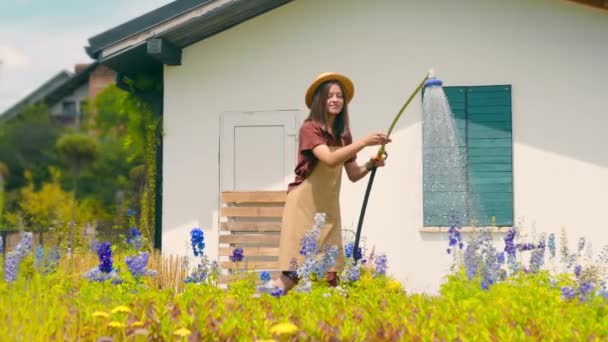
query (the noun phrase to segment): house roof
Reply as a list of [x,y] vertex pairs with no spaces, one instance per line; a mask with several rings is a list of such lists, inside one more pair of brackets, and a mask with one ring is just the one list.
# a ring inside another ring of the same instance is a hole
[[0,115],[0,121],[4,121],[16,116],[26,105],[35,104],[45,99],[50,94],[70,79],[73,75],[69,72],[64,70],[58,73],[33,91],[14,105]]
[[88,65],[83,69],[75,74],[67,71],[61,71],[31,93],[0,115],[0,121],[9,119],[18,115],[25,106],[42,102],[43,101],[49,105],[53,105],[61,100],[70,94],[79,87],[88,82],[90,74],[98,67],[99,63],[95,62]]
[[[247,20],[283,5],[294,0],[177,0],[123,24],[90,38],[89,45],[85,49],[91,58],[119,72],[135,73],[141,71],[149,72],[154,71],[160,72],[163,64],[180,63],[182,48],[226,30]],[[162,50],[152,53],[153,48],[148,41],[152,39],[162,40]]]

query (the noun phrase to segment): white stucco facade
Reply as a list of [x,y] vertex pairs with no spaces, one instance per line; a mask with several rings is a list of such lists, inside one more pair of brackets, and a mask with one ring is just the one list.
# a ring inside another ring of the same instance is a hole
[[[446,86],[512,84],[514,215],[525,230],[535,228],[537,232],[557,232],[565,226],[571,240],[585,235],[597,249],[608,243],[608,228],[605,223],[608,187],[608,84],[608,12],[565,1],[430,1],[297,0],[184,49],[181,67],[164,67],[163,253],[187,254],[188,231],[194,226],[204,227],[210,259],[217,259],[219,188],[219,118],[221,112],[238,111],[299,110],[301,119],[308,113],[303,97],[308,84],[321,71],[343,72],[355,82],[356,92],[350,107],[352,131],[356,140],[372,130],[386,130],[396,112],[432,66]],[[368,207],[363,234],[375,249],[388,255],[390,274],[403,282],[408,290],[435,292],[452,261],[446,253],[446,233],[422,233],[422,147],[420,98],[409,106],[392,137],[387,167],[378,172]],[[342,213],[344,228],[355,230],[367,180],[352,184],[344,177],[342,192]],[[365,160],[375,153],[376,149],[364,149],[357,158]]]

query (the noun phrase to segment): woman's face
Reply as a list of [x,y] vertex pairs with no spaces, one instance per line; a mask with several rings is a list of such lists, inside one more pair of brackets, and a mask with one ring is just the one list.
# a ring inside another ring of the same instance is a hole
[[331,84],[329,90],[326,106],[327,112],[330,115],[339,115],[341,112],[344,104],[344,100],[342,90],[338,84]]

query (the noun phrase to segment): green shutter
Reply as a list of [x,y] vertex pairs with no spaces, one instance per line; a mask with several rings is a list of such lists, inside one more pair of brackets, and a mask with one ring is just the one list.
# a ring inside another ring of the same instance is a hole
[[513,193],[512,151],[511,86],[498,86],[468,87],[466,92],[467,104],[467,138],[468,158],[469,204],[470,216],[477,225],[486,226],[491,224],[494,216],[497,226],[513,225]]
[[450,215],[452,211],[463,219],[462,224],[467,225],[475,224],[481,226],[491,225],[493,216],[498,226],[513,225],[512,133],[511,110],[511,86],[456,87],[443,87],[453,113],[458,133],[462,140],[457,149],[463,155],[466,162],[465,168],[466,178],[464,182],[451,179],[442,172],[441,161],[436,151],[438,147],[429,145],[428,128],[426,124],[427,118],[423,118],[423,205],[425,226],[449,226],[451,222]]

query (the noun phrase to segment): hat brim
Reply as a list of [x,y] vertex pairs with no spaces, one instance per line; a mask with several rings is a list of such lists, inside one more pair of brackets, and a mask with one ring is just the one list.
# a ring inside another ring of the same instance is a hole
[[354,85],[352,81],[347,77],[341,74],[332,72],[330,73],[324,73],[318,76],[316,80],[310,85],[306,93],[305,100],[307,107],[310,108],[312,104],[313,97],[315,92],[320,85],[328,81],[332,81],[332,80],[340,82],[345,92],[344,96],[347,103],[350,102],[354,95]]

